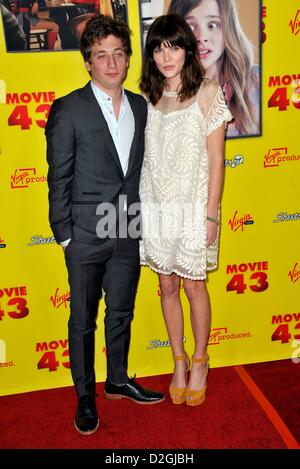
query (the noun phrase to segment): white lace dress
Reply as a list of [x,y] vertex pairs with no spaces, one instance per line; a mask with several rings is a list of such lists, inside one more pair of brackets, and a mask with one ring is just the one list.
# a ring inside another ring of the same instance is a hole
[[209,166],[207,150],[207,136],[225,121],[230,121],[232,117],[226,105],[222,91],[217,82],[204,79],[196,96],[188,102],[181,103],[173,96],[162,96],[158,106],[154,107],[149,103],[145,140],[145,153],[141,176],[140,187],[142,222],[142,240],[140,244],[141,265],[146,265],[158,273],[169,275],[175,273],[182,277],[194,280],[202,280],[206,278],[206,272],[217,268],[218,246],[218,239],[210,246],[206,248],[206,233],[209,174]]

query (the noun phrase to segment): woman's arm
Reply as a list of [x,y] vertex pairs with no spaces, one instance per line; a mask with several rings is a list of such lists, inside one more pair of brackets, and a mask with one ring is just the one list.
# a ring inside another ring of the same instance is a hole
[[222,192],[224,177],[224,149],[225,127],[224,123],[208,135],[207,139],[209,174],[209,181],[207,214],[208,218],[207,223],[207,246],[211,245],[217,238],[217,219],[219,206]]

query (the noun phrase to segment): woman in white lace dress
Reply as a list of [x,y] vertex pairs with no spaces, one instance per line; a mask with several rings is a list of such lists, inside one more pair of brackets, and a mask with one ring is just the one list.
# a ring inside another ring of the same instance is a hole
[[[217,268],[219,211],[224,171],[224,147],[225,121],[230,121],[232,117],[225,103],[222,91],[217,82],[202,78],[204,73],[197,54],[197,45],[194,35],[185,20],[175,13],[158,17],[149,29],[146,41],[141,87],[149,102],[145,154],[140,186],[142,207],[143,239],[141,243],[141,263],[158,273],[161,291],[161,301],[163,313],[171,344],[175,365],[170,387],[170,395],[174,404],[199,405],[205,398],[208,357],[206,351],[210,322],[210,304],[206,284],[206,272]],[[180,298],[180,284],[181,280],[190,305],[190,315],[195,344],[189,381],[186,382],[190,361],[184,349],[183,342],[184,329],[182,308]]]

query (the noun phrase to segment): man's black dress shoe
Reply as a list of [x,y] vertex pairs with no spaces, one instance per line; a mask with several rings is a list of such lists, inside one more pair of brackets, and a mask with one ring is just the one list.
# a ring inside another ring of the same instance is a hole
[[116,385],[107,380],[105,383],[104,394],[107,399],[116,399],[127,398],[132,400],[140,404],[154,404],[162,402],[165,398],[163,394],[159,392],[142,388],[132,377],[127,383],[120,385]]
[[83,435],[88,435],[92,434],[96,432],[99,426],[99,420],[96,407],[95,398],[90,396],[83,396],[79,398],[78,403],[77,410],[74,422],[75,427],[78,432]]

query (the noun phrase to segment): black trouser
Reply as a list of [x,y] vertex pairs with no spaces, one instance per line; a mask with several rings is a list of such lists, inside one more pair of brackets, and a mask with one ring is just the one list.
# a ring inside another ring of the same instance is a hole
[[65,252],[71,295],[71,312],[69,322],[69,347],[71,371],[78,397],[85,395],[95,395],[95,377],[94,364],[95,332],[98,307],[103,287],[105,294],[106,309],[105,314],[105,335],[107,355],[107,379],[115,384],[128,383],[127,368],[131,321],[133,316],[134,301],[140,272],[139,257],[139,240],[125,239],[109,239],[103,243],[98,245],[87,244],[72,239]]

